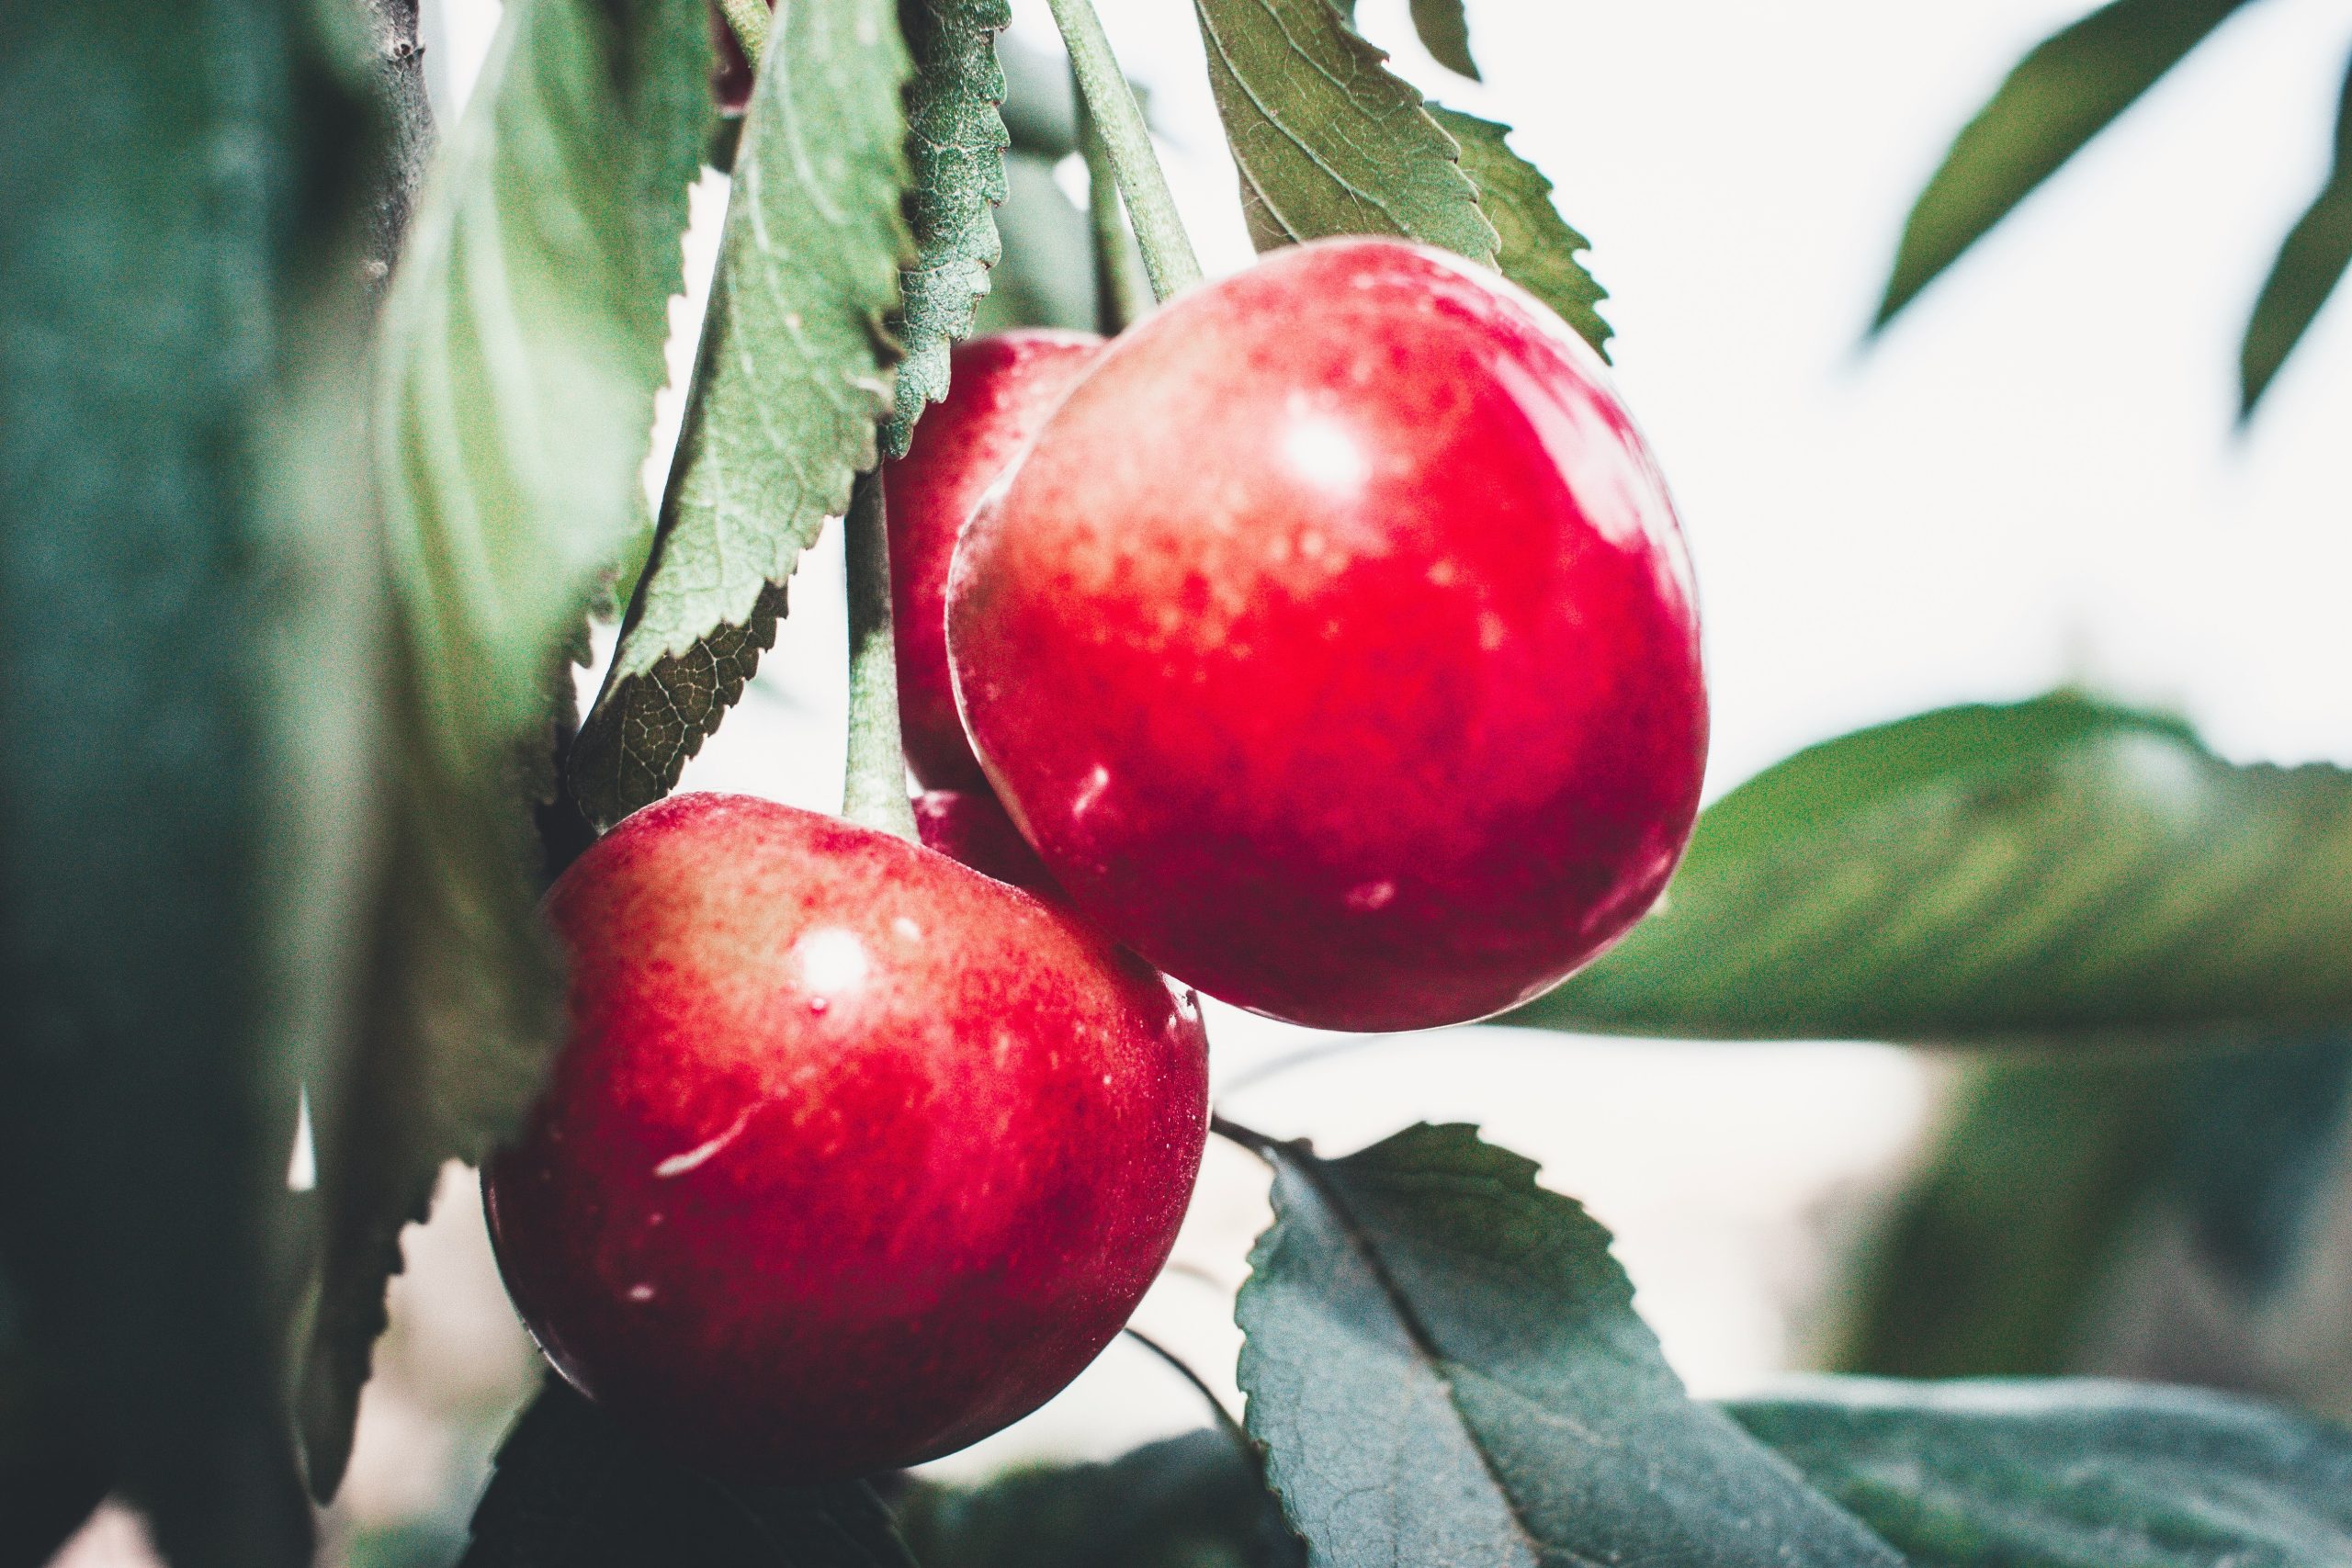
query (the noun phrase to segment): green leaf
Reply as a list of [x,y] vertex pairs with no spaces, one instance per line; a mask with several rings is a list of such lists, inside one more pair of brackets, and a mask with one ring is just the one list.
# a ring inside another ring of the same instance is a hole
[[2165,1166],[2182,1120],[2183,1060],[2102,1055],[2085,1060],[2004,1055],[1973,1066],[1925,1166],[1908,1180],[1875,1235],[1857,1252],[1853,1316],[1834,1360],[1846,1370],[1909,1377],[2054,1373],[2071,1364],[2081,1348],[2086,1307],[2111,1269],[2120,1245]]
[[1858,1254],[1853,1315],[1835,1363],[1849,1371],[1913,1377],[2053,1373],[2078,1363],[2115,1303],[2125,1260],[2161,1214],[2177,1217],[2210,1282],[2231,1299],[2253,1304],[2289,1278],[2335,1166],[2352,1081],[2352,1043],[2340,1032],[2226,1052],[2144,1056],[1997,1057],[1973,1067],[1929,1156]]
[[1498,241],[1461,164],[1461,148],[1425,109],[1419,93],[1385,68],[1386,54],[1355,33],[1329,0],[1195,0],[1216,102],[1242,184],[1244,206],[1258,249],[1340,234],[1399,234],[1493,265]]
[[2241,356],[2242,417],[2249,416],[2290,354],[2318,314],[2352,260],[2352,74],[2347,74],[2339,101],[2333,166],[2327,181],[2285,239],[2256,300],[2244,339]]
[[300,1412],[315,1489],[330,1493],[340,1476],[402,1224],[422,1215],[447,1159],[477,1160],[516,1124],[537,1090],[558,1025],[558,977],[536,913],[538,865],[530,807],[551,793],[552,750],[592,604],[608,592],[616,562],[641,545],[646,523],[640,476],[663,367],[668,298],[682,288],[686,197],[711,125],[708,27],[699,0],[511,0],[473,97],[429,176],[383,316],[375,432],[386,536],[401,610],[395,662],[401,731],[391,778],[390,889],[379,916],[367,1046],[341,1114],[322,1107],[320,1164],[328,1250]]
[[1993,98],[1961,132],[1909,215],[1874,325],[1883,326],[2079,149],[2117,118],[2245,0],[2114,0],[2033,48],[2009,74]]
[[2352,775],[2334,767],[2233,766],[2215,757],[2179,724],[2062,693],[2021,705],[1945,709],[1826,742],[1767,770],[1702,814],[1685,860],[1657,908],[1584,974],[1497,1022],[1573,1030],[1696,1037],[2145,1043],[2152,1039],[2237,1041],[2352,1019],[2352,905],[2341,894],[2352,874]]
[[1423,1125],[1340,1160],[1323,1160],[1296,1146],[1272,1145],[1274,1224],[1259,1240],[1236,1312],[1247,1337],[1239,1366],[1250,1433],[1267,1447],[1269,1477],[1318,1566],[1628,1562],[1901,1567],[1894,1554],[1713,1408],[1689,1399],[1632,1305],[1632,1286],[1608,1252],[1608,1234],[1576,1203],[1536,1186],[1532,1163],[1483,1143],[1470,1127]]
[[866,1483],[855,1481],[807,1487],[724,1485],[668,1457],[606,1416],[552,1376],[500,1448],[494,1474],[473,1518],[473,1540],[458,1568],[915,1568],[884,1506]]
[[311,1524],[283,1415],[284,1287],[308,1265],[285,1179],[301,1081],[332,1077],[344,1052],[378,756],[371,641],[384,605],[355,424],[360,390],[359,187],[370,131],[345,39],[320,38],[309,6],[207,0],[169,6],[97,0],[89,5],[0,6],[0,1235],[36,1430],[10,1438],[5,1506],[73,1513],[110,1483],[143,1509],[161,1550],[179,1568],[289,1568],[311,1562]]
[[911,183],[906,209],[919,260],[900,275],[902,303],[889,323],[905,350],[895,384],[895,412],[884,432],[884,448],[889,456],[902,456],[923,407],[947,393],[950,345],[972,333],[976,301],[989,290],[989,272],[1001,254],[992,209],[1007,197],[1004,151],[1010,140],[1000,110],[1007,86],[993,47],[996,34],[1011,23],[1009,0],[901,0],[899,15],[916,72],[905,96]]
[[1254,1463],[1221,1431],[1201,1430],[1147,1445],[1107,1463],[1017,1469],[968,1491],[912,1480],[893,1505],[900,1529],[916,1561],[930,1568],[1300,1568],[1305,1549],[1286,1527]]
[[2209,1393],[2157,1386],[2078,1381],[1928,1383],[1811,1379],[1786,1396],[1737,1402],[1727,1407],[1736,1418],[1905,1552],[1916,1568],[2317,1568],[2352,1562],[2352,1433],[2294,1414]]
[[569,767],[573,791],[590,818],[604,826],[662,795],[740,693],[785,607],[785,585],[824,522],[846,507],[854,477],[877,461],[877,422],[891,413],[896,345],[882,322],[899,299],[900,265],[913,254],[899,202],[908,180],[900,91],[912,69],[888,0],[789,0],[778,8],[746,120],[695,378],[650,560],[639,581],[604,688],[580,733]]
[[1482,80],[1478,68],[1470,52],[1468,28],[1463,0],[1411,0],[1410,14],[1417,34],[1430,56],[1447,68],[1473,80]]
[[46,1562],[79,1529],[111,1488],[111,1474],[72,1416],[72,1404],[62,1398],[53,1371],[26,1341],[13,1286],[0,1277],[0,1563],[33,1565]]
[[1428,110],[1460,146],[1463,168],[1477,188],[1481,207],[1500,239],[1496,264],[1505,276],[1537,297],[1606,358],[1611,328],[1595,309],[1607,295],[1576,256],[1591,245],[1583,235],[1562,220],[1552,200],[1552,184],[1538,169],[1510,149],[1506,141],[1510,128],[1432,104]]

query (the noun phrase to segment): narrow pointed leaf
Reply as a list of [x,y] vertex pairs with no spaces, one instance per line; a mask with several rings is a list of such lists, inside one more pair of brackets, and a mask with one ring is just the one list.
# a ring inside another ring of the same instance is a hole
[[1010,141],[1000,108],[1007,88],[995,51],[996,34],[1010,24],[1009,0],[902,0],[899,14],[916,72],[905,94],[910,180],[907,212],[919,259],[901,274],[902,302],[890,325],[905,354],[895,382],[895,411],[884,433],[885,451],[902,456],[923,406],[946,395],[950,346],[972,333],[976,305],[1001,253],[993,210],[1007,196],[1004,153]]
[[1800,1382],[1784,1396],[1734,1402],[1730,1414],[1898,1548],[1917,1568],[2211,1568],[2217,1564],[2259,1564],[2267,1568],[2329,1568],[2352,1560],[2352,1432],[2295,1413],[2202,1391],[2082,1380],[1917,1383],[1825,1378]]
[[1607,295],[1577,257],[1591,243],[1562,219],[1553,202],[1551,180],[1507,146],[1510,127],[1431,104],[1428,110],[1460,145],[1463,167],[1477,188],[1481,208],[1499,236],[1497,265],[1506,276],[1535,295],[1605,357],[1611,329],[1595,309]]
[[351,62],[313,32],[311,8],[257,0],[202,0],[169,6],[97,0],[89,5],[0,6],[0,1242],[10,1296],[0,1333],[22,1358],[14,1416],[58,1425],[7,1436],[0,1511],[20,1547],[71,1523],[96,1487],[119,1484],[176,1568],[295,1568],[311,1561],[311,1525],[282,1409],[281,1292],[308,1265],[284,1179],[300,1081],[334,1073],[345,1037],[378,737],[370,661],[382,598],[356,426],[360,380],[359,194],[369,128]]
[[1431,57],[1449,69],[1473,80],[1481,80],[1479,70],[1471,53],[1464,0],[1411,0],[1410,14],[1418,37]]
[[2352,773],[2330,766],[2234,766],[2214,756],[2178,723],[2063,694],[2019,705],[1945,709],[1829,741],[1770,768],[1703,813],[1685,860],[1658,907],[1610,953],[1560,987],[1496,1021],[1574,1030],[1717,1038],[1842,1038],[1928,1042],[2240,1039],[2352,1019],[2352,905],[2341,894],[2352,874]]
[[778,7],[744,128],[695,384],[652,555],[637,588],[607,678],[571,753],[570,782],[590,818],[605,825],[662,795],[740,693],[785,607],[785,585],[826,519],[846,507],[854,477],[877,461],[877,422],[891,414],[897,347],[882,322],[899,299],[900,267],[913,254],[899,202],[909,183],[900,92],[912,69],[890,0],[785,0]]
[[500,1448],[494,1474],[473,1517],[472,1540],[458,1568],[915,1568],[886,1507],[865,1483],[853,1481],[802,1487],[726,1485],[691,1470],[616,1424],[552,1376]]
[[315,1489],[327,1494],[340,1478],[402,1224],[421,1216],[444,1161],[479,1158],[528,1108],[556,1030],[557,976],[535,912],[538,864],[530,807],[549,792],[556,726],[570,714],[570,662],[584,643],[586,615],[647,526],[640,479],[663,362],[668,298],[680,289],[686,198],[711,123],[707,21],[693,0],[510,0],[479,85],[429,177],[384,312],[375,440],[401,621],[395,660],[402,729],[392,775],[391,889],[379,918],[368,1043],[342,1110],[322,1106],[320,1167],[329,1249],[300,1410]]
[[2333,165],[2326,183],[2286,237],[2256,303],[2243,341],[2241,361],[2242,416],[2250,414],[2352,262],[2352,74],[2348,74],[2339,101]]
[[2245,0],[2113,0],[2032,49],[1959,136],[1911,209],[1876,321],[1882,326],[2244,4]]
[[1532,1163],[1481,1142],[1469,1127],[1417,1126],[1345,1159],[1324,1160],[1296,1147],[1275,1148],[1274,1224],[1259,1240],[1236,1314],[1248,1337],[1239,1365],[1250,1433],[1266,1446],[1269,1477],[1318,1568],[1416,1568],[1439,1562],[1555,1566],[1621,1562],[1901,1567],[1889,1550],[1716,1410],[1690,1399],[1632,1306],[1632,1286],[1610,1255],[1608,1234],[1577,1204],[1536,1186]]
[[1400,234],[1492,265],[1498,242],[1461,165],[1461,149],[1424,108],[1419,93],[1385,68],[1386,54],[1359,36],[1328,0],[1195,0],[1216,102],[1242,184],[1245,209],[1258,249],[1340,234]]

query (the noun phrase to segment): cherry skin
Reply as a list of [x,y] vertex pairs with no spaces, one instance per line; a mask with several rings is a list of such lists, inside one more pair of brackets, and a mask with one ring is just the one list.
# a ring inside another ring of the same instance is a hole
[[953,349],[947,397],[917,423],[907,455],[884,466],[884,482],[893,585],[894,638],[904,751],[916,778],[928,789],[984,790],[987,783],[964,733],[949,677],[944,628],[945,587],[957,534],[984,493],[1019,459],[1047,416],[1099,355],[1105,340],[1087,333],[1023,329],[971,340]]
[[1058,908],[888,834],[759,799],[690,794],[636,813],[585,852],[550,892],[547,911],[571,961],[570,1037],[526,1134],[487,1167],[484,1199],[502,1270],[520,1314],[561,1374],[598,1404],[714,1473],[764,1482],[806,1482],[910,1464],[961,1448],[1029,1412],[1066,1385],[1119,1330],[1167,1257],[1196,1173],[1206,1127],[1205,1043],[1196,1008],[1143,964]]
[[1067,902],[1064,897],[994,795],[984,787],[972,791],[931,790],[921,795],[911,803],[923,846],[983,874],[1045,898]]
[[1173,976],[1246,1009],[1313,1026],[1362,1031],[1417,1029],[1487,1017],[1544,991],[1604,949],[1649,908],[1681,853],[1697,807],[1709,727],[1686,549],[1662,478],[1591,351],[1532,298],[1470,264],[1405,242],[1351,239],[1298,246],[1177,299],[1112,344],[1049,419],[1019,468],[963,530],[948,593],[949,656],[965,725],[1004,805],[1078,908]]

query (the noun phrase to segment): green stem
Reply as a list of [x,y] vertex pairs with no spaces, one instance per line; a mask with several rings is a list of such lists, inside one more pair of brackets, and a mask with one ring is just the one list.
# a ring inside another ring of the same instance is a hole
[[1131,242],[1108,148],[1081,90],[1074,94],[1079,144],[1089,176],[1089,213],[1092,240],[1098,330],[1105,335],[1115,335],[1142,314],[1148,301],[1147,281],[1138,269],[1139,254]]
[[1131,216],[1155,297],[1161,301],[1201,280],[1202,272],[1154,149],[1143,113],[1120,69],[1091,0],[1050,0],[1051,9],[1065,41],[1082,99],[1094,118],[1127,210]]
[[883,489],[878,468],[858,476],[844,522],[849,636],[849,709],[842,816],[854,821],[913,841],[919,840],[906,782],[899,710],[887,524]]
[[721,11],[735,34],[745,56],[756,70],[763,60],[772,15],[766,0],[719,0]]

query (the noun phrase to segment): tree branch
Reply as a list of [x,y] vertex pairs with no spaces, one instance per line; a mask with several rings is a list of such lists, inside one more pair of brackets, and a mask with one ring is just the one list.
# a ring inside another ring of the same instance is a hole
[[435,128],[424,70],[424,49],[419,34],[420,0],[360,0],[360,8],[368,24],[370,46],[381,84],[387,122],[380,185],[372,204],[366,270],[371,288],[379,299],[403,243],[420,185],[435,141]]

